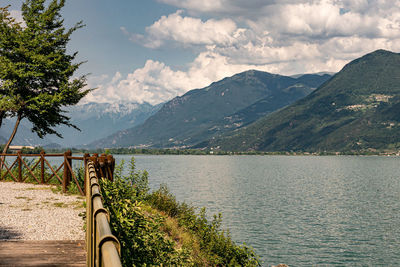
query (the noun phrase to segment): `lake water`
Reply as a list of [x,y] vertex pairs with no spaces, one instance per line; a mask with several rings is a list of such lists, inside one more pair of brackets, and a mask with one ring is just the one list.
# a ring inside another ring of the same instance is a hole
[[[322,157],[304,156],[178,156],[136,155],[137,169],[149,171],[149,182],[152,189],[158,188],[160,184],[167,184],[178,200],[187,202],[199,207],[207,207],[209,214],[221,212],[223,216],[223,227],[230,229],[232,238],[238,243],[245,243],[252,246],[261,257],[264,267],[284,262],[290,266],[355,266],[397,266],[400,262],[400,157],[326,156]],[[117,163],[122,159],[129,161],[130,156],[116,155]]]

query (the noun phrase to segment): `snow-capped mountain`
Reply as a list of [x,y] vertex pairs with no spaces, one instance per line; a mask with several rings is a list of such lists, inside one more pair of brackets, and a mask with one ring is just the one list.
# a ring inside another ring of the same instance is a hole
[[[77,147],[92,142],[92,141],[109,135],[117,131],[133,127],[142,123],[150,116],[160,109],[162,104],[154,106],[147,103],[142,104],[129,102],[118,102],[114,103],[89,103],[73,106],[68,108],[67,116],[71,117],[71,122],[82,130],[80,131],[70,127],[60,126],[55,129],[65,138],[59,138],[53,135],[47,135],[44,139],[40,139],[36,134],[31,132],[31,124],[26,120],[22,120],[16,136],[13,142],[14,145],[44,145],[52,143],[60,144],[63,147]],[[11,119],[5,121],[0,129],[0,139],[9,137],[15,122]]]

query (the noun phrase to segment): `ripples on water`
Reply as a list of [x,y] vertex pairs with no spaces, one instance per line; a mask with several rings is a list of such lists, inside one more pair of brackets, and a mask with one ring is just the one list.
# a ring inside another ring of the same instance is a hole
[[[180,201],[185,201],[199,207],[206,206],[210,214],[220,212],[223,216],[223,226],[229,229],[234,240],[240,243],[244,242],[252,246],[261,257],[265,266],[282,263],[292,266],[330,265],[377,265],[394,266],[400,264],[400,182],[399,157],[363,157],[349,156],[323,157],[301,156],[169,156],[136,156],[138,169],[146,169],[149,173],[150,186],[154,189],[163,183],[167,185]],[[131,156],[117,156],[117,161],[123,158],[128,161]]]

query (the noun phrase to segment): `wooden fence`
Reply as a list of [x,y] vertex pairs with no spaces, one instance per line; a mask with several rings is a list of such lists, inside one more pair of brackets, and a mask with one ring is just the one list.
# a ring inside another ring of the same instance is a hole
[[[112,155],[101,154],[103,155],[93,154],[91,157],[88,153],[81,156],[73,156],[70,150],[63,153],[55,154],[47,154],[43,151],[39,154],[22,154],[18,152],[14,154],[0,154],[1,161],[3,161],[2,168],[0,171],[0,180],[10,179],[16,182],[25,182],[29,178],[33,179],[33,182],[40,184],[60,184],[64,193],[66,192],[71,183],[75,183],[81,195],[85,195],[86,181],[85,177],[83,177],[79,180],[72,167],[73,165],[72,160],[83,161],[84,167],[89,159],[93,162],[93,163],[98,176],[113,180],[113,173],[115,165],[115,160]],[[59,166],[52,166],[47,159],[50,157],[60,157],[62,162]],[[26,162],[26,158],[37,158],[36,162],[32,165]],[[11,157],[15,158],[12,164],[8,165],[6,160],[2,160]],[[39,171],[36,171],[39,165]]]

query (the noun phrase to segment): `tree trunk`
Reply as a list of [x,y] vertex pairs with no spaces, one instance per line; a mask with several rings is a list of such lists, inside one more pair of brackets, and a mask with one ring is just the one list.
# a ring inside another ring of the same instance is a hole
[[3,111],[1,112],[0,113],[0,127],[1,129],[3,119],[5,115],[5,112]]
[[[5,154],[7,151],[16,134],[18,127],[20,123],[22,117],[21,114],[18,114],[13,131],[9,139],[5,145],[5,146],[2,153]],[[4,161],[5,161],[5,156],[2,156],[0,162],[0,171],[2,170]]]

